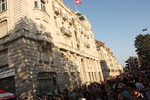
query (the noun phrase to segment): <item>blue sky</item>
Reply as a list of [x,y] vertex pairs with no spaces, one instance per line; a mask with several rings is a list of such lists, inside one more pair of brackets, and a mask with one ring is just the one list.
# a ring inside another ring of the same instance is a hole
[[[95,33],[95,39],[99,40],[106,43],[107,47],[111,49],[111,50],[114,54],[118,62],[124,66],[125,65],[125,61],[130,57],[128,56],[137,56],[135,51],[134,44],[135,37],[139,34],[144,34],[148,33],[149,29],[150,25],[150,0],[79,0],[83,3],[79,5],[77,5],[77,9],[88,18],[91,23],[93,28],[93,32]],[[64,3],[70,7],[73,11],[76,11],[74,3],[74,0],[64,0]],[[142,28],[143,29],[147,27],[148,31],[144,32],[142,32]]]

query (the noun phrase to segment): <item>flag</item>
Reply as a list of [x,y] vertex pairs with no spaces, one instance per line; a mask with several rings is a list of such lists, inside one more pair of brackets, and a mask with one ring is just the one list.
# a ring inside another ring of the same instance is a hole
[[75,4],[78,5],[83,3],[79,0],[74,0]]
[[11,93],[0,89],[0,100],[13,99],[16,97]]

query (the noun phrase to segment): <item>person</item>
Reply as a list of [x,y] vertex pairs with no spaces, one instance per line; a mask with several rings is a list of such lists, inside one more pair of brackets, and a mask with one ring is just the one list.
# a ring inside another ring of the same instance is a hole
[[122,94],[120,92],[117,97],[119,98],[116,100],[125,100]]
[[126,88],[125,84],[121,83],[119,83],[118,88],[118,92],[119,92],[118,96],[119,100],[123,99],[124,100],[131,100],[131,96],[129,92],[127,90],[126,92],[125,86]]
[[62,100],[61,97],[62,96],[56,95],[55,100]]
[[28,97],[27,98],[26,96],[24,100],[29,100]]
[[137,89],[137,91],[141,92],[144,88],[143,82],[142,84],[140,81],[140,79],[137,79],[135,84]]
[[101,87],[102,99],[103,100],[108,100],[107,92],[106,91],[104,83]]
[[38,93],[36,96],[36,100],[42,100],[42,99],[39,95]]
[[127,88],[131,96],[132,100],[144,100],[144,98],[143,94],[137,91],[135,83],[129,83],[127,86]]
[[94,94],[96,98],[96,100],[102,100],[102,94],[101,96],[102,92],[101,94],[101,88],[97,87],[96,88],[96,89],[94,93]]
[[78,100],[86,100],[86,98],[81,98]]
[[148,100],[150,100],[150,83],[148,81],[145,85],[145,89],[143,89],[143,91],[147,99]]

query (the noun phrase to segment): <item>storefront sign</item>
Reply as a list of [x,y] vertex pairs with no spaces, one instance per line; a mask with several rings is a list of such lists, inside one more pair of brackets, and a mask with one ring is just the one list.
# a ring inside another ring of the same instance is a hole
[[15,75],[15,70],[13,69],[14,70],[10,70],[3,72],[0,73],[0,79],[8,77]]

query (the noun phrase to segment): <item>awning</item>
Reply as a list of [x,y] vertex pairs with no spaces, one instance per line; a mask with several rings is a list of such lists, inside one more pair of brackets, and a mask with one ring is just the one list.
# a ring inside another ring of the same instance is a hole
[[15,98],[15,96],[11,93],[0,89],[0,100],[3,100],[11,98]]

